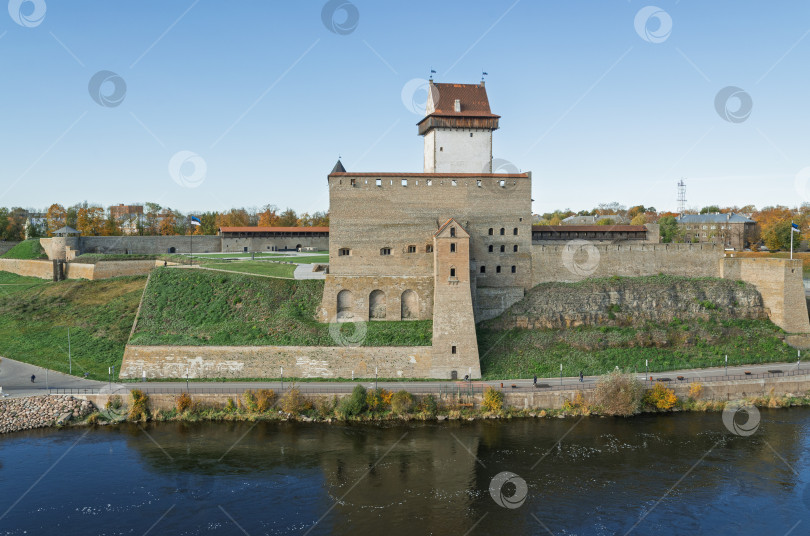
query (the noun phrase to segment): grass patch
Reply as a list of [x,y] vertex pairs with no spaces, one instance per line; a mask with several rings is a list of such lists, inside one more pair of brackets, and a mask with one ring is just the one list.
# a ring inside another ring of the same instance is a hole
[[[149,286],[146,290],[138,327],[130,343],[142,345],[225,345],[335,346],[327,324],[318,323],[314,318],[320,303],[324,285],[322,280],[295,280],[260,278],[242,274],[209,271],[157,268],[152,274]],[[362,343],[365,346],[426,346],[432,343],[432,321],[391,322],[377,321],[367,324],[367,331]],[[351,330],[354,324],[342,324],[342,329]]]
[[651,323],[638,327],[620,327],[594,326],[555,330],[537,330],[515,329],[505,330],[481,329],[477,332],[483,377],[487,379],[508,378],[553,377],[559,375],[562,363],[564,376],[576,376],[581,369],[586,375],[602,375],[614,370],[617,365],[621,371],[645,373],[645,359],[650,363],[650,372],[724,366],[726,354],[731,365],[789,361],[795,358],[795,350],[784,342],[782,330],[767,320],[736,319],[732,320],[676,320],[666,325]]
[[39,239],[30,239],[19,243],[1,256],[2,258],[15,259],[23,259],[27,260],[36,259],[48,259],[40,243]]
[[243,261],[221,262],[210,262],[202,261],[202,267],[246,274],[258,275],[290,279],[294,278],[295,265],[261,261]]
[[9,358],[67,373],[68,369],[67,330],[70,326],[73,374],[79,376],[87,372],[90,378],[102,380],[107,379],[107,368],[114,364],[119,370],[124,350],[146,279],[144,276],[124,277],[98,281],[69,280],[56,283],[0,272],[0,354]]

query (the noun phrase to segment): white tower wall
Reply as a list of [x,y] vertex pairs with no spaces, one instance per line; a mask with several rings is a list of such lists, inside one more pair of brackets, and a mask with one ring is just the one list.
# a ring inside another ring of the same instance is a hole
[[487,129],[468,129],[434,128],[424,136],[424,173],[492,173],[492,131]]

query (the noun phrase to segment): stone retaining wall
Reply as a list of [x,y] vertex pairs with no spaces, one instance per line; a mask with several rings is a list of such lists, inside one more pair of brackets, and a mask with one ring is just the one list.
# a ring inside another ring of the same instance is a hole
[[[94,264],[74,263],[66,263],[65,268],[67,279],[79,279],[96,280],[122,276],[141,275],[147,274],[158,265],[162,265],[164,261],[146,260],[133,260],[129,261],[105,261]],[[36,260],[0,259],[0,270],[23,276],[34,277],[49,280],[53,280],[53,264],[51,260]]]
[[[379,377],[450,378],[450,370],[445,367],[434,366],[432,346],[404,347],[351,347],[347,346],[325,347],[281,346],[140,346],[128,345],[125,351],[121,368],[120,379],[140,379],[145,371],[148,378],[185,378],[187,373],[189,378],[280,378],[282,366],[286,377],[313,378],[329,378],[374,377],[376,368]],[[458,372],[460,378],[467,373],[466,369]]]
[[17,431],[50,426],[59,423],[64,423],[72,419],[81,419],[92,413],[95,409],[90,401],[71,396],[59,395],[42,395],[33,397],[13,398],[0,400],[0,434]]

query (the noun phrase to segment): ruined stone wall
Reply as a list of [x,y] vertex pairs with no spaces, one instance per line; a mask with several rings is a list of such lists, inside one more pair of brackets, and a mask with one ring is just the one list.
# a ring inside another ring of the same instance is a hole
[[720,260],[719,265],[721,277],[736,280],[742,280],[753,284],[762,295],[765,307],[769,308],[771,321],[789,333],[810,333],[810,326],[803,282],[802,261],[797,259],[753,258],[726,257]]
[[280,367],[284,368],[284,377],[313,378],[351,378],[353,373],[356,378],[374,378],[376,366],[378,377],[385,378],[412,377],[417,378],[446,377],[443,370],[434,370],[431,347],[309,347],[275,346],[250,347],[186,346],[129,346],[125,349],[120,378],[141,378],[144,370],[149,378],[185,378],[187,370],[190,378],[276,378],[280,376]]
[[715,244],[620,244],[606,245],[577,240],[558,245],[532,245],[532,285],[553,281],[577,281],[587,278],[609,277],[614,275],[625,276],[637,276],[662,274],[692,277],[720,277],[718,262],[723,258],[723,248]]

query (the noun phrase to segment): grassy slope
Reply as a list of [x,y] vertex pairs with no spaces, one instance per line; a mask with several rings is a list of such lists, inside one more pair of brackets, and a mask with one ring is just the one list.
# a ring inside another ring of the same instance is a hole
[[41,246],[39,239],[32,239],[21,242],[2,255],[2,258],[17,259],[47,259],[47,256]]
[[[329,325],[316,322],[313,318],[320,303],[324,282],[319,280],[302,281],[253,277],[247,275],[208,271],[159,268],[153,272],[149,287],[146,291],[138,327],[132,339],[132,344],[155,345],[278,345],[334,346],[335,342],[329,334]],[[429,321],[406,322],[369,322],[363,346],[396,346],[431,345],[433,324]],[[353,324],[343,324],[343,330],[353,330]]]
[[[617,366],[624,370],[645,371],[645,360],[649,361],[651,371],[656,371],[717,366],[723,366],[725,354],[729,356],[729,364],[745,364],[793,360],[796,355],[795,350],[782,341],[783,331],[767,320],[720,319],[712,318],[708,320],[694,319],[677,319],[668,324],[649,323],[639,326],[590,326],[556,330],[536,330],[516,329],[501,331],[486,323],[477,331],[482,370],[485,378],[527,378],[533,375],[554,377],[560,373],[559,366],[563,364],[563,375],[576,376],[581,369],[586,375],[603,374]],[[658,281],[654,278],[634,278],[633,285],[650,285],[669,284],[664,280]],[[589,288],[587,282],[561,284],[587,292]]]
[[282,278],[293,279],[296,266],[291,264],[285,264],[263,261],[224,261],[218,262],[202,261],[203,267],[240,273],[268,276]]
[[142,276],[117,278],[101,281],[65,281],[57,283],[0,272],[0,355],[10,358],[68,373],[67,327],[70,327],[73,374],[78,375],[88,372],[90,378],[107,379],[107,368],[111,365],[120,366],[125,346],[146,279]]

